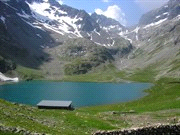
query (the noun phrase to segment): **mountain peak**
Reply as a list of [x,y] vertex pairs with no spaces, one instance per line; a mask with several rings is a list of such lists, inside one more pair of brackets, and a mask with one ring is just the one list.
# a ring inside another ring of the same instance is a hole
[[107,18],[106,16],[102,15],[98,15],[98,14],[94,12],[95,13],[91,14],[91,16],[95,21],[96,19],[97,24],[98,23],[103,27],[111,26],[112,25],[116,25],[123,28],[125,27],[123,26],[117,21],[111,18]]
[[171,19],[179,15],[180,13],[180,1],[178,0],[170,0],[168,3],[157,9],[150,11],[149,12],[145,14],[140,18],[139,25],[145,25],[153,23],[167,19]]

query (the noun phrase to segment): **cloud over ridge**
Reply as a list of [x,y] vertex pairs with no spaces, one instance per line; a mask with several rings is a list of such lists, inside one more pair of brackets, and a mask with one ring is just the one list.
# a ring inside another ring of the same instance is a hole
[[97,14],[106,16],[106,17],[114,19],[118,21],[123,25],[126,26],[127,22],[125,17],[125,13],[123,12],[119,6],[115,5],[111,6],[109,6],[106,11],[104,11],[98,8],[99,9],[95,9],[95,11]]

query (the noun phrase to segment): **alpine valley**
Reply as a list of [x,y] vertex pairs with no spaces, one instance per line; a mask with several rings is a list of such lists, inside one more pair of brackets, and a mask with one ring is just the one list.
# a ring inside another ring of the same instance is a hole
[[[55,0],[0,0],[0,92],[4,95],[12,95],[5,89],[9,86],[18,86],[18,84],[28,84],[21,88],[19,94],[13,89],[12,99],[16,93],[20,98],[22,95],[21,90],[25,89],[29,92],[25,95],[25,100],[35,99],[31,92],[26,89],[34,83],[41,81],[45,83],[51,80],[68,82],[113,82],[111,85],[116,82],[127,82],[132,81],[153,83],[152,87],[145,91],[146,93],[144,97],[131,101],[113,104],[78,108],[72,111],[67,110],[39,109],[37,107],[15,103],[0,99],[0,134],[7,135],[17,135],[21,134],[28,135],[76,135],[95,134],[99,135],[118,134],[125,134],[129,135],[136,134],[179,134],[180,130],[180,28],[180,0],[170,0],[164,5],[143,15],[136,26],[126,27],[122,25],[117,21],[95,13],[89,14],[84,10],[79,10],[66,5],[60,4]],[[37,80],[39,81],[25,82],[10,85],[6,85],[6,81],[17,82],[20,80]],[[38,91],[39,87],[31,87],[36,93],[37,98],[40,93],[49,96],[46,92]],[[112,95],[113,91],[110,91],[102,96],[112,99]],[[101,97],[92,93],[88,95],[90,100],[94,97],[97,99]],[[83,92],[76,98],[83,97],[82,102],[87,101],[84,97],[85,93]],[[137,86],[130,86],[129,92],[125,90],[125,94],[132,94],[132,88]],[[87,89],[85,84],[84,90],[96,90],[88,84]],[[43,89],[48,85],[47,89],[51,91],[51,85],[46,84],[41,88]],[[73,97],[76,91],[71,93],[65,92]],[[127,128],[134,128],[131,130],[118,131]],[[66,85],[71,89],[72,85]],[[76,87],[81,90],[78,84]],[[54,93],[51,95],[59,96]],[[120,98],[117,94],[116,97]],[[97,89],[100,89],[98,85]]]
[[180,57],[180,4],[179,0],[170,0],[167,4],[160,8],[149,12],[143,15],[140,20],[138,25],[130,28],[124,27],[117,21],[95,13],[89,15],[86,11],[73,8],[66,5],[60,5],[56,0],[0,0],[0,47],[1,65],[0,70],[3,74],[8,72],[13,76],[18,76],[23,79],[37,79],[41,78],[57,80],[61,79],[66,75],[86,74],[96,72],[96,69],[100,69],[104,66],[111,64],[120,71],[140,69],[151,67],[152,71],[156,71],[156,80],[162,76],[169,76],[178,77],[180,69],[179,59]]

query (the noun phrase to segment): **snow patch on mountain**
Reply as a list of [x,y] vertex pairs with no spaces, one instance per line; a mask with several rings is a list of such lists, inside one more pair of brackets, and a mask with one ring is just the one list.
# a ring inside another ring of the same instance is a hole
[[138,32],[140,28],[141,27],[137,27],[131,32],[135,32],[136,34],[136,40],[139,40],[138,36]]
[[51,14],[45,14],[48,13],[44,10],[47,9],[51,6],[50,5],[49,3],[38,3],[34,2],[31,4],[30,5],[27,1],[27,3],[32,11],[33,17],[34,17],[39,20],[44,22],[48,20],[51,21],[51,16],[52,18]]
[[97,35],[101,36],[101,34],[95,30],[94,31]]
[[158,21],[147,25],[143,27],[145,29],[149,27],[155,26],[160,24],[167,20],[167,18],[163,19],[162,19]]
[[101,46],[103,45],[97,42],[93,42],[97,44],[97,45],[101,45]]
[[19,11],[17,9],[6,3],[8,1],[4,1],[6,2],[4,4],[9,7],[16,11]]
[[[76,16],[73,18],[72,18],[67,15],[67,12],[63,11],[59,8],[54,6],[51,6],[47,1],[43,1],[45,2],[39,3],[33,2],[32,4],[28,3],[27,3],[32,11],[33,17],[40,21],[45,27],[58,33],[62,35],[64,35],[64,33],[69,33],[73,34],[78,37],[82,37],[79,30],[82,26],[81,24],[77,25],[76,22],[84,20],[81,18]],[[54,22],[55,20],[55,24]]]
[[35,34],[40,38],[41,38],[43,37],[39,34]]
[[23,19],[22,20],[32,27],[36,29],[41,29],[39,30],[45,31],[45,30],[38,26],[34,25],[31,23]]
[[47,32],[41,27],[37,25],[44,25],[38,22],[37,24],[37,22],[33,22],[32,24],[34,28],[37,28],[41,30],[42,31]]
[[[66,32],[67,33],[71,33],[72,32],[71,30],[72,28],[76,31],[74,32],[77,33],[79,28],[81,28],[81,25],[78,25],[74,24],[78,21],[81,21],[83,19],[81,18],[77,18],[77,15],[75,18],[71,18],[67,16],[61,16],[63,17],[59,17],[58,20],[61,24],[60,26],[59,24],[59,29],[60,29]],[[79,34],[77,35],[81,37],[81,34]]]
[[22,9],[22,14],[18,13],[16,13],[18,16],[28,19],[30,18],[30,15],[26,14]]
[[54,9],[54,11],[58,11],[60,13],[64,15],[68,15],[67,12],[61,10],[57,7],[56,6],[52,6],[52,9]]
[[0,18],[5,25],[5,21],[7,19],[3,16],[0,17]]
[[15,77],[17,78],[11,78],[7,77],[3,74],[0,72],[0,81],[7,82],[19,82],[19,78]]
[[128,31],[124,31],[126,32],[120,32],[119,35],[124,38],[124,39],[129,40],[129,41],[132,45],[133,40],[132,42],[132,39],[128,38],[126,34],[128,34]]
[[122,30],[122,28],[120,26],[116,25],[112,25],[105,27],[106,26],[102,27],[102,26],[100,27],[108,33],[111,31],[115,30],[121,32]]
[[156,19],[160,18],[160,15],[159,15],[155,17],[158,18]]
[[165,12],[165,13],[162,14],[164,15],[169,15],[169,12]]
[[59,34],[64,35],[64,33],[55,28],[50,25],[46,24],[41,24],[48,29],[49,29]]

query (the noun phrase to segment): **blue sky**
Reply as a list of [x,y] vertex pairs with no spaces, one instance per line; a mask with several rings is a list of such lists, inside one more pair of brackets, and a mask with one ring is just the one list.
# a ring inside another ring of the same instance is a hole
[[151,10],[159,7],[167,3],[168,0],[56,0],[59,1],[62,5],[62,3],[78,9],[82,9],[89,13],[91,13],[95,12],[99,14],[102,14],[108,17],[115,19],[121,23],[122,24],[127,26],[131,26],[137,24],[142,14],[143,14]]

